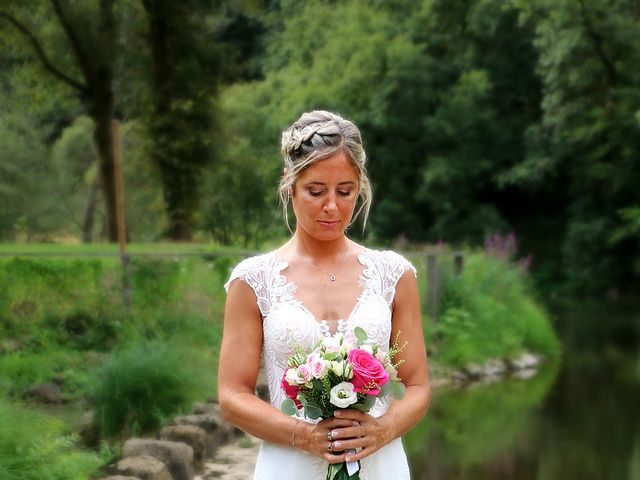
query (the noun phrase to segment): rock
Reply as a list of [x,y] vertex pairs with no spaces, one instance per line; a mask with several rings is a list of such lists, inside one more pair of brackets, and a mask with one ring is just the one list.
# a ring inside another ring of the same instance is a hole
[[7,353],[17,352],[23,346],[18,339],[12,338],[7,338],[0,341],[0,355]]
[[41,403],[54,404],[62,404],[64,401],[62,397],[60,387],[52,383],[46,383],[34,386],[28,388],[25,393],[25,397]]
[[131,439],[125,442],[123,449],[123,457],[132,457],[144,455],[149,455],[163,462],[166,466],[173,477],[173,480],[192,480],[193,476],[193,449],[189,446],[183,443],[160,440],[146,439]]
[[100,480],[143,480],[137,477],[127,476],[119,475],[116,475],[112,476],[106,477]]
[[121,459],[117,464],[117,470],[124,475],[128,475],[133,476],[142,480],[173,480],[171,475],[163,462],[149,455],[142,455],[140,456],[134,456]]
[[480,378],[484,373],[484,371],[483,367],[476,363],[468,363],[464,368],[464,372],[466,373],[469,378],[474,379]]
[[539,365],[541,361],[541,357],[528,353],[523,353],[520,357],[513,359],[509,359],[509,367],[513,370],[523,370],[535,368]]
[[175,426],[167,426],[163,428],[160,433],[160,439],[185,443],[193,448],[194,455],[194,468],[197,473],[203,472],[204,468],[204,458],[206,442],[206,432],[201,427],[190,425],[179,425]]
[[430,378],[429,384],[432,389],[442,388],[447,386],[451,384],[451,379],[444,377],[436,377],[434,378]]
[[507,371],[507,367],[504,361],[500,359],[490,359],[485,363],[484,368],[484,375],[491,376],[498,376],[502,375]]
[[464,383],[468,381],[469,379],[466,373],[462,371],[456,370],[451,373],[451,377],[454,382],[457,383]]
[[204,403],[195,403],[192,408],[192,413],[196,415],[205,414],[213,414],[221,416],[220,405],[216,402],[208,402]]
[[78,427],[78,433],[83,445],[92,448],[99,446],[101,438],[100,428],[94,420],[94,411],[86,411],[83,415]]
[[218,413],[211,413],[207,414],[177,416],[170,422],[170,426],[183,425],[187,425],[196,426],[201,428],[206,432],[205,449],[205,457],[210,458],[214,456],[219,446],[231,440],[235,434],[234,428],[222,419],[222,416]]

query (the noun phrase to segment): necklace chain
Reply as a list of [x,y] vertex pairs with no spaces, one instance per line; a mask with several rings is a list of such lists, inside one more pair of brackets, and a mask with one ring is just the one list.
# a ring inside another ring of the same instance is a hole
[[351,245],[350,245],[344,257],[338,266],[334,273],[324,272],[326,271],[322,270],[306,259],[305,262],[307,263],[316,270],[328,276],[331,282],[335,282],[337,278],[336,276],[340,271],[344,265],[350,253],[351,249]]

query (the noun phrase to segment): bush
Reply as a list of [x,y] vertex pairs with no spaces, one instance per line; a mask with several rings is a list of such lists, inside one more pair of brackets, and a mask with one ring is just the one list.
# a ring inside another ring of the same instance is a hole
[[86,480],[96,473],[101,466],[107,462],[106,453],[100,455],[79,450],[74,446],[75,440],[74,436],[63,435],[63,422],[41,415],[0,400],[0,472],[0,477],[4,480]]
[[529,289],[527,276],[520,266],[509,262],[505,259],[481,253],[475,253],[465,256],[465,267],[461,275],[457,276],[448,268],[442,271],[438,322],[426,328],[435,359],[447,365],[457,367],[472,361],[481,362],[489,358],[507,358],[528,351],[550,356],[556,356],[560,350],[560,344],[545,312],[535,301]]
[[102,433],[110,438],[153,433],[170,417],[189,407],[193,401],[202,397],[204,386],[198,384],[199,375],[192,357],[187,354],[186,349],[174,343],[152,342],[141,341],[134,345],[113,353],[96,380],[93,390],[92,398],[95,408],[95,420]]

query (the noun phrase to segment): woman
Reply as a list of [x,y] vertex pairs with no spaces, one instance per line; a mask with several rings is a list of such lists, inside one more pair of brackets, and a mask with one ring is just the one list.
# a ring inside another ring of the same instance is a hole
[[[296,224],[295,231],[289,241],[273,252],[244,260],[234,270],[226,286],[228,292],[219,367],[219,402],[226,420],[264,441],[256,465],[255,478],[263,480],[325,479],[329,462],[361,461],[360,477],[364,480],[411,478],[400,437],[423,417],[430,400],[427,363],[421,321],[418,290],[413,266],[398,254],[367,249],[346,237],[345,232],[353,220],[357,202],[361,199],[358,212],[366,219],[371,199],[371,191],[365,168],[366,158],[359,130],[352,122],[327,111],[313,111],[302,115],[282,136],[284,170],[279,191],[286,217],[288,202],[292,203]],[[293,343],[311,349],[323,335],[351,331],[359,325],[368,333],[368,340],[388,350],[390,340],[399,332],[400,343],[408,342],[399,357],[404,361],[397,371],[407,389],[402,401],[380,398],[368,414],[352,409],[336,411],[335,417],[316,422],[297,416],[287,416],[278,409],[286,396],[280,384]],[[267,374],[271,403],[266,403],[254,395],[261,357]]]

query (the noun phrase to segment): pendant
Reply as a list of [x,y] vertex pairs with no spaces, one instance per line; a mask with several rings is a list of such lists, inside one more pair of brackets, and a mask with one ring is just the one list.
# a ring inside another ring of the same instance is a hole
[[330,277],[329,277],[332,282],[335,281],[336,281],[336,277],[335,274],[331,274]]

